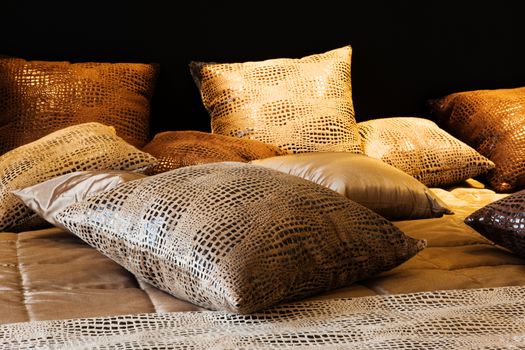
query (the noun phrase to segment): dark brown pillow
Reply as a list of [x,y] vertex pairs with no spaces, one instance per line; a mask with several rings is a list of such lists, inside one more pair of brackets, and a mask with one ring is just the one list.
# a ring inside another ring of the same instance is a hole
[[431,109],[449,130],[455,135],[495,163],[495,169],[489,172],[487,177],[491,185],[498,191],[503,192],[519,190],[525,186],[525,87],[511,89],[483,90],[454,93],[438,100],[428,101]]
[[80,63],[41,61],[29,61],[18,58],[0,58],[0,154],[40,138],[52,132],[68,126],[89,122],[97,122],[115,127],[118,136],[135,146],[142,147],[149,139],[150,100],[152,96],[157,72],[157,65],[133,63]]
[[158,164],[153,170],[154,175],[155,174],[185,166],[226,161],[248,162],[252,160],[286,154],[286,152],[275,146],[266,144],[260,141],[239,138],[197,131],[169,131],[158,133],[151,142],[146,145],[143,150],[155,156],[158,160]]
[[514,194],[489,204],[471,214],[465,219],[465,223],[472,227],[491,241],[508,249],[525,259],[525,189]]

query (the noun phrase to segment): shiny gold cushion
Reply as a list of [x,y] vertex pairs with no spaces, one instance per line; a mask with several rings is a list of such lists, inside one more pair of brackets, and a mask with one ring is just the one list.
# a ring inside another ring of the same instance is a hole
[[364,155],[344,152],[322,152],[281,156],[252,161],[252,164],[263,166],[277,170],[309,180],[329,188],[370,209],[390,220],[402,220],[438,217],[450,212],[440,200],[424,185],[416,179],[400,170],[381,161]]
[[42,223],[42,219],[33,222],[35,215],[23,202],[13,195],[11,191],[34,185],[60,175],[76,171],[89,170],[118,170],[145,171],[156,164],[156,159],[152,156],[139,150],[126,142],[115,134],[115,129],[98,123],[84,123],[59,130],[31,143],[19,147],[0,156],[0,231],[31,229],[38,223]]
[[430,102],[431,109],[446,126],[455,135],[495,163],[495,169],[489,172],[487,177],[492,187],[500,192],[506,192],[518,190],[525,187],[525,87],[520,88],[470,91],[455,93]]
[[319,54],[308,56],[298,59],[287,58],[273,59],[256,62],[232,63],[213,63],[191,62],[190,69],[202,96],[202,100],[211,117],[212,133],[257,140],[277,146],[292,153],[320,151],[346,151],[360,153],[359,135],[357,131],[352,100],[351,77],[351,47],[347,46]]
[[247,162],[251,160],[285,154],[286,152],[275,146],[269,145],[259,141],[239,138],[197,131],[169,131],[158,133],[142,150],[149,153],[157,158],[158,163],[153,169],[153,174],[155,174],[185,166],[217,162],[228,161]]
[[136,172],[117,170],[93,170],[89,171],[82,171],[65,174],[34,185],[11,192],[38,215],[54,226],[62,226],[54,218],[55,214],[67,206],[85,199],[93,195],[113,188],[125,182],[142,178],[146,175]]
[[493,168],[494,164],[469,146],[454,137],[431,121],[426,119],[413,117],[399,117],[376,119],[359,123],[358,126],[362,141],[364,154],[379,159],[413,176],[424,184],[431,187],[437,187],[455,184],[484,173]]
[[98,122],[115,127],[118,135],[137,147],[143,146],[149,139],[150,100],[152,96],[158,67],[151,64],[127,63],[79,63],[44,61],[29,61],[18,58],[0,58],[0,155],[12,149],[40,138],[52,132],[68,126],[88,122]]
[[397,266],[411,257],[424,247],[426,242],[410,238],[381,216],[333,191],[310,181],[262,167],[244,163],[229,162],[190,166],[122,184],[117,187],[67,207],[56,215],[56,219],[72,232],[140,278],[175,296],[206,308],[244,313],[254,312],[282,301],[297,299],[343,286]]

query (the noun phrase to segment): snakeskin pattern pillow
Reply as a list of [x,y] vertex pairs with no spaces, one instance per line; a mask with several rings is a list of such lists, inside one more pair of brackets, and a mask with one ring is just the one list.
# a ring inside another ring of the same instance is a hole
[[191,62],[190,69],[201,94],[203,103],[211,117],[212,133],[257,140],[277,146],[291,153],[322,151],[345,151],[360,153],[360,145],[353,108],[351,82],[351,47],[347,46],[320,54],[308,56],[298,59],[284,58],[253,62],[219,64],[215,63]]
[[277,147],[254,140],[244,139],[198,131],[168,131],[159,133],[142,149],[157,158],[158,163],[153,169],[152,173],[155,174],[185,166],[217,162],[228,161],[247,162],[252,160],[286,154],[287,153]]
[[508,249],[525,259],[525,189],[507,197],[491,203],[469,215],[465,220],[466,223],[491,241]]
[[364,154],[379,159],[413,176],[427,186],[436,187],[455,184],[484,173],[493,168],[494,164],[475,150],[440,128],[433,122],[427,119],[412,117],[399,117],[376,119],[358,123],[358,126],[362,141]]
[[251,164],[230,162],[188,166],[146,178],[125,183],[113,189],[67,207],[56,215],[56,219],[76,235],[139,277],[179,298],[206,308],[244,313],[250,313],[283,301],[296,299],[344,286],[392,268],[407,260],[425,246],[425,242],[408,237],[390,222],[368,209],[327,188],[301,178]]
[[68,126],[89,122],[98,122],[115,127],[118,135],[137,147],[142,147],[149,139],[150,100],[152,96],[158,67],[151,64],[125,63],[79,63],[44,61],[29,61],[18,58],[0,58],[0,155],[19,146],[36,140],[52,132]]
[[60,175],[76,171],[89,170],[118,170],[145,171],[156,164],[156,159],[152,156],[139,150],[126,142],[115,134],[115,129],[98,123],[85,123],[65,128],[52,133],[38,140],[17,148],[0,156],[0,230],[9,230],[16,231],[31,229],[45,221],[37,216],[23,202],[13,195],[11,191],[34,185]]
[[511,89],[483,90],[454,93],[437,100],[430,101],[431,109],[452,133],[494,162],[496,166],[494,170],[489,172],[487,178],[493,188],[500,192],[506,192],[518,190],[525,187],[525,87]]
[[251,164],[264,166],[312,181],[329,188],[368,208],[390,220],[403,220],[436,217],[451,213],[439,199],[424,185],[413,177],[394,167],[382,161],[360,154],[354,154],[346,152],[311,153],[297,154],[274,157],[252,161]]

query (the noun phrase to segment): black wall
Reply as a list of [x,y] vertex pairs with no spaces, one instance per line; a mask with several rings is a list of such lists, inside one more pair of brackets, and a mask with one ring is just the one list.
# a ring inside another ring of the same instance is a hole
[[209,130],[209,120],[188,70],[190,60],[225,62],[233,62],[281,57],[297,57],[322,52],[349,44],[353,46],[352,81],[357,121],[383,116],[416,115],[428,117],[425,103],[427,99],[462,90],[525,86],[525,12],[521,9],[523,1],[335,1],[317,0],[311,6],[308,1],[247,1],[242,2],[220,1],[174,1],[170,6],[160,1],[144,1],[137,6],[134,2],[102,1],[71,1],[69,7],[50,1],[40,1],[32,4],[27,1],[6,2],[0,5],[0,53],[29,59],[83,61],[136,62],[160,62],[161,71],[153,103],[152,131],[182,129]]

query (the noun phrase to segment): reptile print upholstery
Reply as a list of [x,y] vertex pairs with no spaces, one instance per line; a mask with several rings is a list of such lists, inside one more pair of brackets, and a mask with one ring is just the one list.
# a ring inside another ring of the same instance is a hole
[[185,166],[226,161],[248,162],[252,160],[286,154],[287,153],[277,147],[254,140],[244,139],[198,131],[168,131],[159,133],[142,149],[157,158],[158,163],[153,169],[153,174],[175,169]]
[[79,63],[44,61],[29,61],[18,58],[0,58],[0,154],[40,138],[52,132],[68,126],[88,122],[98,122],[115,127],[118,135],[137,147],[143,146],[149,139],[150,100],[152,96],[158,67],[151,64],[125,63]]
[[181,168],[143,179],[128,182],[108,191],[67,207],[56,215],[56,219],[76,235],[139,277],[179,298],[206,308],[244,313],[254,312],[282,301],[300,298],[341,287],[397,266],[414,255],[426,245],[425,241],[410,238],[388,221],[366,208],[324,187],[303,179],[273,170],[244,163],[212,163]]
[[211,117],[212,132],[235,137],[253,139],[277,146],[292,153],[323,151],[347,151],[357,153],[361,152],[354,114],[351,84],[351,47],[347,46],[320,54],[308,56],[298,59],[283,58],[254,62],[220,64],[216,63],[191,62],[190,69],[202,96],[202,100]]
[[431,109],[453,134],[473,147],[479,152],[494,162],[496,166],[494,170],[489,172],[487,178],[493,188],[500,192],[516,191],[525,187],[525,87],[511,89],[482,90],[454,93],[441,99],[430,101]]
[[379,159],[413,176],[424,184],[431,187],[437,187],[456,184],[471,177],[475,177],[486,172],[494,167],[493,163],[469,146],[454,137],[431,121],[426,119],[413,117],[398,117],[396,118],[382,118],[358,123],[364,153],[371,157]]

